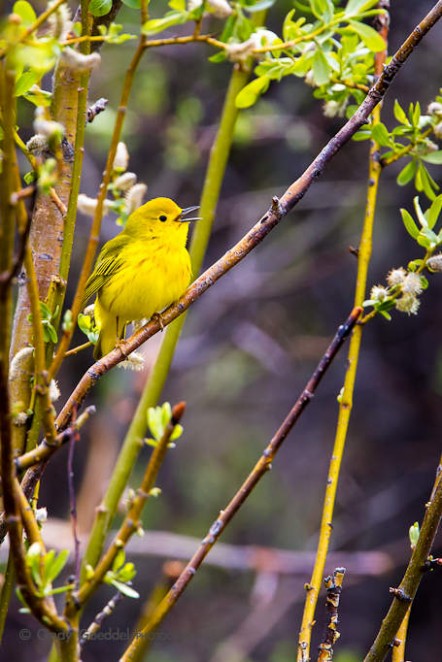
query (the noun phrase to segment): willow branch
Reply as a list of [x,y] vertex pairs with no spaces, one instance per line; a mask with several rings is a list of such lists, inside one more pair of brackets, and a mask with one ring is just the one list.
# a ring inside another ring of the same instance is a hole
[[137,68],[144,52],[145,42],[145,37],[142,35],[125,76],[121,97],[102,181],[100,185],[95,211],[85,255],[72,306],[72,328],[64,332],[49,371],[51,378],[55,376],[61,365],[75,329],[76,320],[81,310],[86,282],[92,267],[98,243],[103,213],[103,206],[112,174],[114,160],[126,113],[128,100]]
[[[221,510],[218,517],[212,525],[197,550],[165,597],[151,615],[141,632],[144,637],[150,634],[162,621],[172,608],[187,587],[208,554],[219,538],[221,534],[251,494],[263,477],[271,467],[277,453],[293,427],[313,397],[318,386],[346,339],[354,327],[362,311],[360,307],[354,309],[344,324],[340,326],[334,338],[321,359],[308,382],[285,419],[263,452],[260,458],[241,486],[225,508]],[[121,658],[124,662],[131,660],[140,643],[140,638],[135,638]]]
[[[319,537],[315,561],[310,581],[306,586],[306,595],[298,642],[298,662],[305,662],[310,659],[310,651],[312,631],[315,623],[315,614],[322,583],[332,532],[332,525],[341,466],[344,453],[352,409],[354,392],[359,359],[363,327],[359,325],[351,338],[348,353],[348,370],[345,377],[343,390],[339,403],[339,411],[336,432],[329,467],[323,504]],[[368,175],[367,198],[364,220],[358,254],[358,262],[354,300],[354,306],[361,306],[365,298],[369,266],[372,250],[372,241],[379,182],[382,170],[378,157],[379,145],[373,141],[370,148]],[[387,51],[375,55],[375,70],[377,75],[381,75]],[[381,108],[379,104],[373,111],[373,125],[380,122]],[[384,23],[380,31],[386,42],[388,34],[387,29],[388,24],[387,17],[383,13]]]
[[394,598],[386,616],[383,620],[378,634],[370,650],[364,659],[364,662],[382,662],[390,651],[395,639],[398,630],[409,608],[413,601],[423,576],[427,568],[426,564],[439,526],[442,513],[442,483],[441,474],[438,474],[435,488],[432,493],[430,501],[425,504],[426,510],[419,536],[400,586],[391,590]]

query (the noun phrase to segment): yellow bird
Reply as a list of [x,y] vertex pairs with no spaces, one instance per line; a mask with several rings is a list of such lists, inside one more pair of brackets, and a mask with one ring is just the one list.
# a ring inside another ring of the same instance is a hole
[[188,232],[188,222],[198,219],[186,217],[199,207],[180,208],[172,199],[160,197],[149,201],[131,214],[123,231],[104,245],[99,254],[93,271],[86,284],[84,303],[96,293],[94,312],[99,331],[99,337],[93,354],[96,359],[111,351],[124,336],[127,323],[150,317],[155,313],[159,313],[180,297],[190,283],[191,275],[190,257],[186,247]]

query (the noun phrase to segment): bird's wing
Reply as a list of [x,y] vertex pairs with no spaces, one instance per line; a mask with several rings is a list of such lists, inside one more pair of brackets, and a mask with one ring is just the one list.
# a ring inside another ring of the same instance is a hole
[[93,271],[89,277],[86,286],[83,301],[83,305],[94,295],[100,290],[110,276],[115,275],[124,265],[124,261],[121,256],[122,249],[126,243],[127,239],[122,233],[105,244],[98,257]]

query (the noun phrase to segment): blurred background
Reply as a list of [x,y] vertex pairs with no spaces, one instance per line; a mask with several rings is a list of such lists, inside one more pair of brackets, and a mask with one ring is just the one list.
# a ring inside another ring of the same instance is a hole
[[[350,143],[339,153],[299,205],[244,262],[223,278],[191,308],[161,401],[187,401],[183,435],[163,466],[158,482],[163,494],[147,506],[144,517],[146,535],[131,546],[138,571],[134,585],[143,597],[163,589],[178,570],[169,560],[185,561],[243,480],[299,394],[334,333],[351,310],[357,262],[348,247],[357,247],[363,219],[367,181],[368,143]],[[417,317],[394,313],[390,324],[379,317],[365,330],[354,405],[339,489],[328,574],[339,564],[348,567],[340,607],[340,638],[335,648],[335,662],[360,661],[372,642],[391,599],[387,589],[400,583],[409,552],[408,527],[423,516],[441,453],[442,401],[441,307],[442,277],[432,276]],[[223,546],[209,560],[151,642],[151,659],[157,662],[287,662],[293,658],[303,608],[304,586],[310,576],[338,410],[337,399],[345,373],[345,348],[267,475],[222,537]],[[231,66],[207,62],[211,52],[203,45],[149,50],[138,71],[123,134],[131,156],[129,169],[148,185],[148,198],[167,195],[183,206],[197,204]],[[307,165],[344,121],[324,117],[321,104],[301,79],[287,79],[275,85],[255,107],[241,113],[208,253],[207,266],[240,238]],[[147,371],[136,373],[117,368],[103,378],[87,400],[99,410],[83,430],[74,461],[80,526],[87,533],[161,340],[160,333],[143,347]],[[369,283],[383,282],[388,271],[420,256],[402,224],[398,208],[412,209],[413,187],[398,188],[394,178],[405,163],[385,169],[381,182]],[[92,78],[91,98],[108,97],[109,108],[88,127],[82,192],[96,196],[119,98],[122,79],[134,48],[134,41],[118,47],[103,46],[101,67]],[[424,109],[440,90],[440,25],[422,42],[393,83],[384,106],[384,122],[391,127],[394,98],[405,107],[418,99]],[[441,660],[440,597],[442,578],[436,571],[424,577],[412,613],[406,658],[421,662]],[[43,479],[40,504],[49,507],[48,537],[61,546],[72,546],[67,485],[66,450],[52,459]],[[45,659],[50,642],[29,617],[18,614],[18,604],[9,617],[3,659]],[[390,53],[395,50],[433,3],[408,0],[392,3]],[[60,380],[63,402],[93,359],[88,351],[66,360]],[[125,598],[103,628],[134,628],[143,602]],[[83,661],[119,658],[126,641],[92,641],[84,647]],[[78,224],[68,306],[84,252],[90,220],[81,216]],[[279,0],[269,14],[268,27],[278,32],[291,3]],[[114,593],[109,586],[98,592],[83,622],[89,622]],[[321,640],[325,619],[324,596],[319,601],[312,653]],[[130,484],[137,487],[150,452],[144,449]],[[103,223],[103,242],[119,232],[111,215]],[[17,628],[30,627],[32,639],[17,646]],[[117,21],[128,25],[136,20],[136,13],[124,8]],[[33,109],[27,108],[21,121],[31,124]],[[430,166],[431,175],[441,181],[436,167]]]

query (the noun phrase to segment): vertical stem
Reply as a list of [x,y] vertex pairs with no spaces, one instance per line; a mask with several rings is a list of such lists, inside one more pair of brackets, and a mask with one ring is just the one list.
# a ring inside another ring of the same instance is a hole
[[[350,341],[347,361],[348,367],[339,404],[339,411],[334,444],[329,467],[324,499],[319,538],[314,567],[310,582],[306,587],[306,597],[298,643],[297,662],[307,662],[310,658],[311,637],[315,619],[315,614],[331,537],[333,517],[341,465],[345,448],[351,414],[362,336],[362,326],[356,326]],[[379,145],[372,140],[369,157],[368,186],[364,223],[358,253],[358,265],[354,299],[354,306],[360,306],[365,298],[368,271],[372,250],[372,240],[379,182],[382,169],[379,160]],[[386,51],[375,55],[375,75],[380,75],[385,61]],[[381,103],[373,109],[372,117],[373,125],[380,122],[381,114]],[[379,27],[381,35],[387,40],[387,22]]]
[[389,653],[393,644],[397,633],[413,601],[422,578],[426,570],[426,563],[430,554],[440,523],[442,512],[442,485],[441,474],[436,478],[436,484],[430,499],[425,505],[426,512],[422,524],[418,540],[413,550],[411,558],[399,587],[389,590],[395,597],[384,619],[374,642],[363,662],[382,662]]
[[120,138],[127,109],[127,105],[132,87],[136,71],[145,49],[145,37],[141,36],[137,47],[126,73],[121,97],[105,168],[97,199],[97,205],[95,211],[87,247],[72,306],[72,328],[64,332],[49,370],[51,378],[56,375],[60,367],[73,335],[78,315],[81,311],[85,286],[92,267],[98,243],[103,213],[103,208],[108,186],[111,180],[114,159]]
[[392,662],[405,662],[405,658],[406,642],[408,627],[411,611],[411,604],[410,604],[400,626],[397,631],[396,637],[396,641],[392,649]]

